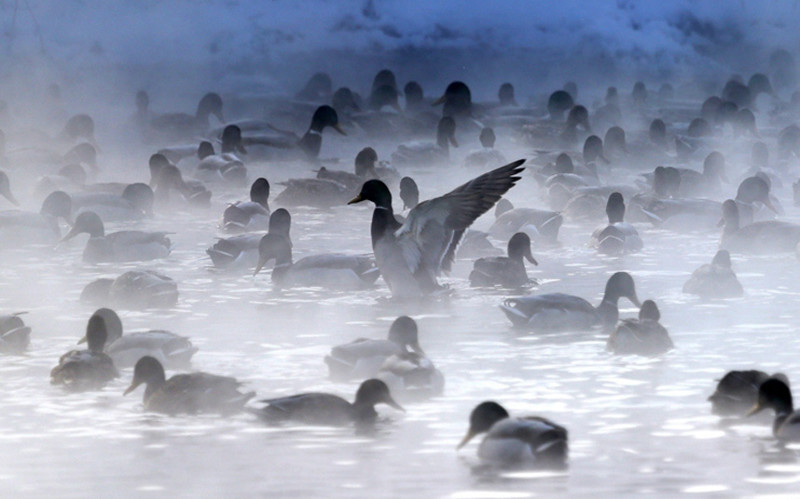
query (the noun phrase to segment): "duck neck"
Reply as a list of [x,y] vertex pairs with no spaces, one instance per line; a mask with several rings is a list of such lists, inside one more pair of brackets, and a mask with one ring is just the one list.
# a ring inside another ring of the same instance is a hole
[[312,126],[300,140],[298,145],[302,151],[304,151],[309,158],[317,158],[320,152],[322,139],[321,130],[315,130],[313,123]]
[[374,407],[374,404],[359,402],[354,402],[351,407],[354,420],[359,423],[368,423],[374,421],[377,417],[377,412]]
[[164,372],[162,372],[153,374],[151,379],[147,381],[145,390],[144,397],[145,402],[149,400],[153,395],[165,385],[166,381]]
[[272,280],[279,283],[283,281],[291,268],[293,263],[291,247],[287,244],[281,247],[277,252],[275,260],[275,265],[272,272]]
[[374,249],[378,241],[401,226],[399,225],[394,216],[392,207],[390,207],[376,206],[373,212],[371,227],[371,237],[373,248]]

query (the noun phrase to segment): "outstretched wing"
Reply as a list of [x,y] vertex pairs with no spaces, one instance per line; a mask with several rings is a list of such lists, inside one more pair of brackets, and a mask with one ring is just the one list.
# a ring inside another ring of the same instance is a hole
[[508,164],[477,177],[442,196],[422,203],[410,211],[404,224],[397,230],[396,235],[409,268],[418,276],[424,276],[434,279],[442,269],[449,270],[452,264],[458,244],[465,231],[476,219],[487,211],[521,178],[516,175],[524,170],[524,158]]

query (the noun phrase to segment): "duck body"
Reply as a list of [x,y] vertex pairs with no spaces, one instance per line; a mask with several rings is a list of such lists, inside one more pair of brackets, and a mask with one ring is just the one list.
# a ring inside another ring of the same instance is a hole
[[81,295],[81,301],[103,306],[107,305],[130,309],[165,308],[170,308],[175,306],[179,297],[177,285],[174,280],[162,274],[147,270],[133,270],[124,273],[115,279],[99,279],[87,285]]
[[524,259],[527,258],[531,263],[538,264],[531,254],[530,239],[525,233],[517,233],[509,240],[507,257],[487,257],[479,259],[474,263],[473,268],[469,276],[471,287],[482,287],[498,285],[510,288],[517,288],[525,286],[531,283],[525,268]]
[[30,338],[31,328],[25,325],[19,314],[0,316],[0,352],[5,353],[18,354],[26,350],[30,342]]
[[725,225],[719,249],[724,249],[734,253],[757,254],[770,254],[790,252],[794,252],[800,240],[800,225],[775,220],[756,222],[740,227],[738,207],[735,201],[729,199],[723,203],[723,218]]
[[143,402],[145,410],[172,415],[181,414],[214,413],[226,415],[241,411],[245,403],[254,396],[254,392],[243,393],[239,390],[241,383],[234,378],[201,372],[175,375],[166,380],[163,367],[155,358],[147,356],[138,360],[134,368],[134,378],[125,395],[132,392],[141,384],[146,384]]
[[595,326],[614,327],[619,315],[617,304],[620,297],[625,297],[639,307],[632,278],[626,272],[617,272],[609,278],[602,302],[595,308],[588,301],[580,297],[559,293],[526,296],[508,299],[500,307],[515,327],[529,328],[536,331],[558,332],[563,331],[585,331]]
[[675,347],[667,331],[659,322],[660,314],[654,302],[647,300],[642,305],[638,319],[624,319],[611,334],[607,342],[607,350],[617,355],[632,355],[653,356],[662,354]]
[[683,293],[696,295],[702,298],[729,298],[742,296],[744,290],[731,266],[729,253],[725,250],[720,250],[710,264],[705,264],[694,271],[689,279],[683,286]]
[[459,449],[465,445],[476,435],[486,433],[478,449],[478,456],[484,464],[502,468],[516,467],[553,468],[559,469],[566,467],[568,455],[568,431],[563,427],[547,419],[535,416],[512,418],[504,408],[495,402],[488,401],[480,404],[470,414],[470,427],[466,435],[459,445]]
[[352,423],[361,424],[373,423],[377,418],[377,412],[374,407],[377,403],[384,403],[399,410],[404,409],[392,399],[389,389],[384,382],[376,379],[368,379],[361,384],[356,394],[355,402],[351,403],[341,397],[330,394],[313,392],[278,398],[262,400],[267,405],[256,413],[263,419],[270,423],[277,423],[291,421],[307,424],[337,426],[347,425]]
[[103,350],[106,343],[107,334],[102,317],[94,316],[88,322],[86,335],[88,342],[88,350],[73,350],[63,355],[59,360],[59,364],[51,370],[51,384],[60,385],[71,391],[97,390],[101,388],[110,381],[119,376],[118,372],[111,359]]
[[736,416],[744,416],[754,405],[758,400],[758,389],[763,382],[770,378],[770,374],[757,370],[745,370],[743,371],[729,371],[719,380],[714,393],[708,399],[712,404],[712,413],[723,417]]

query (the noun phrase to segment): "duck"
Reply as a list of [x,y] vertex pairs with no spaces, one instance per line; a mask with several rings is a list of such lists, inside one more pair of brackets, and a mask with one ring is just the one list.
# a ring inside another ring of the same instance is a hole
[[194,175],[199,180],[206,183],[215,183],[239,186],[246,184],[248,173],[243,161],[239,155],[248,154],[243,145],[241,129],[235,125],[228,125],[223,129],[221,140],[221,154],[214,154],[213,147],[198,147],[197,155],[199,159]]
[[373,285],[379,274],[373,259],[367,256],[348,255],[335,253],[312,255],[293,262],[291,244],[284,236],[270,233],[264,235],[259,243],[259,257],[253,276],[257,275],[267,262],[272,259],[276,261],[272,273],[272,282],[279,287],[320,287],[347,290],[361,289]]
[[366,425],[374,423],[377,419],[378,414],[375,410],[375,405],[383,403],[399,411],[406,411],[393,399],[388,387],[383,381],[376,379],[368,379],[361,383],[356,393],[355,400],[351,403],[341,397],[332,394],[311,392],[278,398],[261,400],[267,405],[255,412],[259,417],[269,423],[278,423],[290,421],[307,424],[331,426],[342,426],[351,424]]
[[523,259],[527,259],[531,264],[538,265],[538,263],[531,253],[531,241],[527,234],[519,232],[510,237],[507,248],[508,256],[504,257],[487,257],[476,260],[473,265],[473,269],[469,276],[471,287],[486,287],[498,285],[509,288],[517,288],[525,286],[532,282],[527,275]]
[[626,319],[621,322],[608,338],[606,347],[608,351],[620,355],[632,354],[646,356],[653,356],[662,354],[672,349],[674,345],[666,329],[659,323],[660,317],[660,312],[654,300],[645,300],[640,309],[638,319]]
[[419,343],[417,323],[409,316],[399,316],[392,324],[389,329],[388,338],[379,340],[373,339],[359,338],[348,343],[333,347],[329,355],[325,356],[324,360],[329,369],[329,378],[340,381],[356,378],[370,378],[375,376],[382,365],[390,356],[406,352],[410,349],[414,352],[425,355]]
[[419,401],[442,395],[444,391],[445,379],[443,374],[424,353],[412,351],[404,351],[389,356],[380,367],[376,378],[385,382],[395,396],[402,401]]
[[487,433],[478,448],[478,456],[483,463],[499,467],[512,467],[527,466],[550,469],[560,469],[566,467],[568,456],[568,433],[567,429],[547,419],[537,416],[512,418],[506,409],[495,401],[485,401],[476,406],[470,414],[470,427],[456,449],[461,449],[478,434]]
[[83,255],[83,261],[89,263],[143,261],[164,258],[168,256],[171,251],[171,242],[166,232],[121,231],[105,234],[103,222],[95,212],[87,211],[78,215],[71,230],[62,238],[61,242],[69,240],[81,233],[90,234]]
[[354,173],[341,170],[331,170],[325,167],[321,167],[317,172],[317,179],[328,180],[336,182],[346,187],[349,191],[353,192],[357,190],[365,180],[378,177],[375,167],[378,157],[374,149],[370,147],[364,147],[356,156],[354,163],[355,169]]
[[[231,269],[254,268],[258,262],[258,251],[260,242],[263,237],[262,233],[249,233],[220,239],[212,246],[206,250],[214,266],[221,269]],[[291,215],[285,208],[279,208],[270,214],[268,229],[268,233],[280,235],[288,240],[291,246],[290,230],[291,226]]]
[[775,419],[773,425],[773,434],[778,440],[795,442],[800,441],[800,411],[794,411],[792,396],[789,386],[779,378],[770,378],[760,384],[758,391],[758,399],[755,405],[747,412],[746,416],[751,416],[767,408],[773,409],[775,413]]
[[222,227],[223,231],[231,233],[267,230],[269,225],[270,211],[268,201],[270,190],[270,185],[267,179],[260,177],[253,182],[250,191],[250,201],[239,201],[228,206],[223,213]]
[[782,372],[771,375],[759,370],[734,370],[726,373],[718,382],[714,393],[707,398],[712,404],[712,413],[723,417],[744,416],[758,402],[759,388],[763,382],[771,378],[780,379],[788,384],[788,379]]
[[706,299],[739,297],[743,295],[743,289],[731,265],[730,253],[726,250],[718,250],[711,263],[702,265],[694,271],[682,288],[683,293],[696,295]]
[[300,151],[302,157],[307,160],[316,161],[321,150],[322,140],[322,134],[325,128],[330,127],[334,129],[342,135],[348,135],[339,123],[338,114],[332,106],[322,105],[317,108],[313,114],[310,125],[306,133],[301,138],[292,132],[281,130],[271,127],[273,133],[268,135],[248,136],[243,137],[242,142],[243,146],[265,146],[270,148],[285,149]]
[[136,221],[153,216],[154,192],[149,185],[142,183],[127,184],[120,195],[104,192],[85,192],[71,194],[73,210],[77,214],[87,211],[91,211],[99,215],[101,219],[108,222],[127,221]]
[[25,312],[21,312],[16,314],[0,316],[0,352],[8,354],[18,354],[23,352],[29,347],[31,328],[26,326],[20,315]]
[[115,278],[102,278],[94,280],[85,287],[80,296],[81,302],[99,305],[108,305],[132,310],[155,308],[167,309],[176,306],[179,296],[177,283],[167,276],[152,270],[136,269],[124,273]]
[[242,384],[234,378],[199,372],[173,375],[167,380],[163,366],[155,357],[145,356],[137,361],[134,367],[133,378],[129,387],[124,391],[123,395],[129,395],[142,384],[146,385],[142,403],[146,411],[162,413],[167,415],[209,413],[227,415],[240,412],[246,403],[255,396],[255,392],[242,393],[239,389]]
[[482,170],[489,168],[493,168],[507,163],[505,156],[495,148],[496,136],[494,130],[490,127],[486,127],[481,130],[479,137],[482,148],[472,152],[467,155],[464,160],[464,166],[467,168],[478,168]]
[[51,385],[62,385],[67,389],[73,391],[95,390],[101,388],[110,381],[120,376],[110,356],[105,353],[104,349],[107,339],[107,333],[103,317],[98,316],[92,316],[87,324],[86,335],[88,350],[73,350],[61,356],[58,365],[51,370]]
[[598,229],[592,234],[591,245],[601,253],[609,255],[617,255],[637,252],[642,249],[643,244],[637,230],[629,223],[624,222],[625,206],[624,199],[621,193],[615,192],[608,196],[606,208],[606,213],[608,217],[608,225],[603,228]]
[[8,175],[4,172],[0,170],[0,194],[15,206],[19,206],[19,203],[11,191],[10,182]]
[[[171,368],[187,368],[191,362],[191,358],[198,350],[189,339],[164,330],[151,330],[123,335],[123,328],[120,316],[111,308],[99,308],[92,315],[101,317],[107,334],[107,338],[104,350],[112,359],[116,367],[121,368],[133,367],[140,358],[146,355],[156,358],[161,364]],[[82,343],[86,341],[86,336],[78,342]]]
[[194,136],[204,134],[209,128],[209,117],[213,114],[220,122],[224,123],[222,98],[217,93],[211,92],[204,95],[198,103],[197,109],[194,115],[183,113],[169,113],[156,116],[151,119],[149,126],[151,132],[173,138],[190,138]]
[[169,205],[171,201],[170,197],[171,191],[177,191],[189,206],[205,208],[210,206],[212,192],[207,189],[203,183],[196,180],[185,180],[179,168],[171,163],[161,154],[155,154],[150,157],[149,166],[151,177],[150,184],[153,188],[156,200],[163,204]]
[[768,254],[794,252],[800,239],[800,225],[781,221],[773,220],[756,222],[740,227],[739,208],[735,201],[729,199],[724,202],[722,206],[724,228],[721,240],[720,247],[732,253],[759,254]]
[[524,232],[530,236],[532,234],[538,243],[550,246],[558,243],[558,234],[564,218],[559,212],[529,208],[515,208],[511,202],[504,198],[497,202],[495,210],[495,220],[489,229],[489,234],[496,238],[504,239],[512,237],[515,233]]
[[607,330],[615,326],[619,317],[618,304],[619,298],[625,297],[638,308],[642,305],[637,298],[634,281],[628,272],[616,272],[607,281],[602,302],[595,308],[588,301],[580,297],[559,293],[526,296],[507,299],[500,307],[515,327],[525,327],[538,331],[556,332],[567,331],[584,331],[600,325]]
[[520,178],[525,160],[521,159],[486,173],[442,196],[421,203],[408,212],[405,222],[401,224],[394,217],[391,192],[381,180],[370,180],[364,183],[359,194],[347,204],[353,204],[368,200],[375,204],[371,227],[372,245],[378,267],[393,296],[400,299],[417,298],[441,290],[436,278],[441,271],[450,269],[454,260],[456,248],[464,233],[477,218],[491,208]]
[[452,117],[448,116],[444,116],[439,121],[437,127],[435,143],[422,141],[404,144],[400,144],[395,151],[391,154],[392,164],[396,167],[408,167],[435,166],[445,162],[449,159],[449,146],[458,147],[458,143],[455,137],[456,123]]
[[51,245],[57,243],[61,236],[61,229],[59,225],[59,220],[63,220],[68,224],[72,225],[72,204],[71,197],[63,191],[56,191],[49,194],[44,200],[39,213],[16,210],[8,210],[0,211],[0,233],[2,237],[4,248],[15,247],[30,244],[42,244]]
[[473,107],[471,99],[471,92],[468,86],[464,82],[458,81],[453,81],[447,86],[443,95],[431,103],[432,106],[442,105],[442,117],[451,117],[462,121],[472,117]]

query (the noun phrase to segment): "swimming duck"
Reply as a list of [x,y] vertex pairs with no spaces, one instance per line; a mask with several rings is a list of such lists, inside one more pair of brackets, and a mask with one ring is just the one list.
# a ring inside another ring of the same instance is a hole
[[788,252],[794,252],[800,239],[800,225],[775,220],[756,222],[740,227],[739,218],[739,209],[735,201],[728,199],[722,205],[724,227],[720,247],[734,253],[765,254]]
[[751,416],[769,407],[775,411],[775,419],[773,425],[773,435],[778,439],[784,441],[800,441],[800,411],[794,411],[792,396],[789,386],[783,381],[777,378],[770,378],[760,385],[758,391],[758,399],[755,405],[748,411],[747,416]]
[[721,416],[744,416],[758,402],[759,388],[761,384],[772,377],[780,379],[788,384],[788,379],[781,373],[777,373],[771,376],[763,371],[755,370],[746,370],[744,371],[729,371],[719,380],[714,393],[707,398],[712,404],[712,413]]
[[0,352],[5,353],[13,353],[15,354],[23,352],[28,346],[30,342],[30,338],[31,328],[25,325],[23,321],[20,317],[21,313],[16,314],[0,316]]
[[726,298],[743,296],[743,289],[731,267],[730,253],[726,250],[719,250],[710,264],[705,264],[694,271],[689,279],[683,286],[683,293],[697,295],[703,298]]
[[519,160],[482,175],[440,197],[421,203],[411,210],[402,226],[394,217],[391,193],[385,184],[378,180],[370,180],[363,185],[360,193],[347,204],[352,204],[367,200],[375,203],[371,227],[372,246],[380,272],[395,297],[417,297],[441,289],[436,278],[442,270],[450,270],[457,246],[466,229],[481,215],[490,209],[521,177],[515,176],[525,169],[521,166],[525,160]]
[[[214,245],[206,250],[215,267],[219,268],[232,269],[254,268],[258,264],[259,245],[263,235],[259,233],[249,233],[218,240]],[[268,233],[279,235],[287,239],[291,245],[290,231],[291,225],[291,215],[286,209],[281,208],[274,211],[270,216],[269,220]]]
[[456,121],[451,117],[445,116],[439,120],[437,127],[436,138],[436,143],[423,141],[404,144],[400,144],[396,150],[391,156],[393,165],[397,167],[408,166],[414,167],[425,166],[434,166],[446,161],[449,159],[449,146],[458,147],[458,143],[455,138]]
[[134,183],[126,186],[120,195],[103,192],[89,192],[75,193],[71,195],[73,209],[76,214],[91,210],[107,222],[118,221],[135,221],[153,215],[154,193],[149,185],[142,183]]
[[244,202],[240,201],[230,205],[226,208],[223,214],[222,227],[225,232],[249,232],[263,230],[267,229],[269,225],[270,209],[269,210],[268,200],[270,189],[270,185],[266,178],[261,177],[255,180],[251,186],[250,193],[250,201]]
[[445,380],[443,374],[424,353],[408,351],[404,351],[389,356],[380,367],[376,377],[386,383],[392,393],[402,401],[418,401],[441,395],[444,390]]
[[59,361],[59,365],[51,370],[51,384],[61,385],[70,390],[78,391],[100,389],[109,381],[120,376],[111,358],[104,351],[107,338],[107,333],[103,317],[96,316],[91,317],[87,325],[86,334],[88,349],[84,350],[73,350],[63,355]]
[[243,393],[239,391],[241,383],[234,378],[199,372],[174,375],[166,380],[164,368],[158,360],[148,355],[139,359],[134,367],[133,379],[130,386],[125,390],[124,395],[131,393],[142,384],[146,385],[143,400],[144,410],[172,415],[179,414],[214,413],[225,415],[241,411],[245,403],[255,396],[255,392]]
[[[191,362],[191,358],[198,350],[189,339],[164,330],[152,330],[130,333],[123,335],[123,325],[118,315],[114,310],[107,308],[100,308],[94,312],[93,316],[97,316],[102,318],[107,337],[104,350],[112,359],[116,367],[121,368],[133,367],[138,360],[146,355],[156,358],[162,365],[173,368],[187,368]],[[88,340],[86,336],[79,341],[80,344]]]
[[492,128],[486,127],[481,130],[479,138],[482,148],[472,152],[467,155],[464,160],[465,167],[472,168],[479,168],[483,170],[496,167],[501,165],[507,163],[505,156],[499,151],[494,148],[496,140],[495,132]]
[[478,455],[482,462],[491,465],[504,467],[524,465],[545,468],[565,468],[568,455],[568,430],[547,419],[536,416],[517,418],[511,418],[505,408],[493,401],[486,401],[475,407],[470,415],[470,425],[466,435],[456,448],[461,448],[477,435],[487,433],[478,448]]
[[592,235],[591,245],[596,248],[600,253],[614,255],[637,252],[642,248],[643,244],[637,230],[629,223],[624,222],[625,206],[622,194],[614,191],[609,197],[606,207],[606,213],[608,217],[608,225],[595,231]]
[[589,302],[580,297],[558,293],[526,296],[507,299],[500,307],[515,327],[525,327],[538,331],[583,331],[598,325],[608,329],[615,326],[619,317],[618,298],[625,297],[639,308],[641,303],[637,299],[633,278],[626,272],[617,272],[608,279],[602,301],[597,307],[592,306]]
[[374,408],[376,404],[383,403],[404,412],[404,410],[392,397],[388,387],[383,381],[376,379],[368,379],[359,386],[353,403],[349,403],[345,399],[335,395],[323,393],[306,393],[280,398],[261,400],[268,405],[256,412],[261,418],[270,423],[293,421],[307,424],[341,426],[353,423],[360,424],[369,424],[375,422],[378,415]]
[[59,218],[70,224],[72,220],[71,214],[72,204],[70,196],[62,191],[56,191],[48,195],[43,202],[39,213],[16,210],[10,210],[0,211],[0,234],[2,234],[3,246],[8,247],[27,244],[55,244],[61,236],[61,230],[58,223]]
[[171,308],[176,305],[178,298],[178,287],[174,280],[162,274],[149,270],[134,270],[123,273],[115,279],[103,278],[90,282],[83,290],[80,298],[82,302],[100,305],[108,305],[128,309]]
[[496,219],[489,230],[489,234],[496,238],[504,239],[512,237],[516,232],[524,232],[529,235],[533,234],[538,243],[552,245],[557,243],[558,233],[564,218],[558,212],[528,208],[515,208],[511,202],[506,199],[502,199],[496,204],[495,215]]
[[373,285],[379,274],[371,257],[333,253],[308,256],[293,263],[291,244],[285,236],[270,233],[262,237],[259,243],[259,256],[254,275],[258,273],[268,261],[274,258],[276,262],[272,272],[272,282],[281,287],[314,287],[318,286],[335,289],[360,289]]
[[342,135],[348,135],[339,124],[338,115],[332,106],[324,105],[318,107],[313,114],[310,125],[306,133],[301,138],[292,132],[280,130],[273,127],[273,135],[245,136],[242,141],[244,146],[258,145],[281,149],[292,149],[301,151],[305,160],[316,160],[319,156],[322,143],[322,133],[327,126],[333,128]]
[[647,356],[653,356],[662,354],[672,349],[674,345],[666,329],[659,323],[660,313],[654,301],[645,299],[640,309],[638,319],[626,319],[621,322],[608,338],[606,347],[608,351],[620,355],[626,355],[631,354]]
[[330,378],[340,381],[356,378],[368,378],[373,377],[377,374],[379,369],[390,356],[406,352],[408,348],[417,353],[425,355],[419,344],[417,322],[407,316],[399,316],[390,327],[387,339],[378,340],[362,338],[332,348],[331,353],[324,358],[325,362],[328,366]]
[[527,275],[523,259],[527,259],[531,263],[538,265],[531,253],[531,241],[527,234],[519,232],[513,235],[508,243],[508,257],[490,257],[477,259],[469,276],[471,286],[475,287],[499,285],[510,288],[518,288],[531,283]]
[[171,243],[165,232],[121,231],[105,234],[103,222],[95,212],[87,211],[78,215],[72,228],[61,241],[66,241],[82,233],[90,234],[83,255],[83,260],[88,263],[115,262],[142,261],[164,258],[168,256],[171,250]]
[[174,139],[188,138],[205,133],[209,127],[209,116],[213,114],[220,122],[224,122],[223,111],[223,103],[221,97],[216,93],[211,92],[204,95],[198,103],[196,112],[194,116],[184,113],[172,113],[164,114],[154,117],[150,122],[150,130]]

